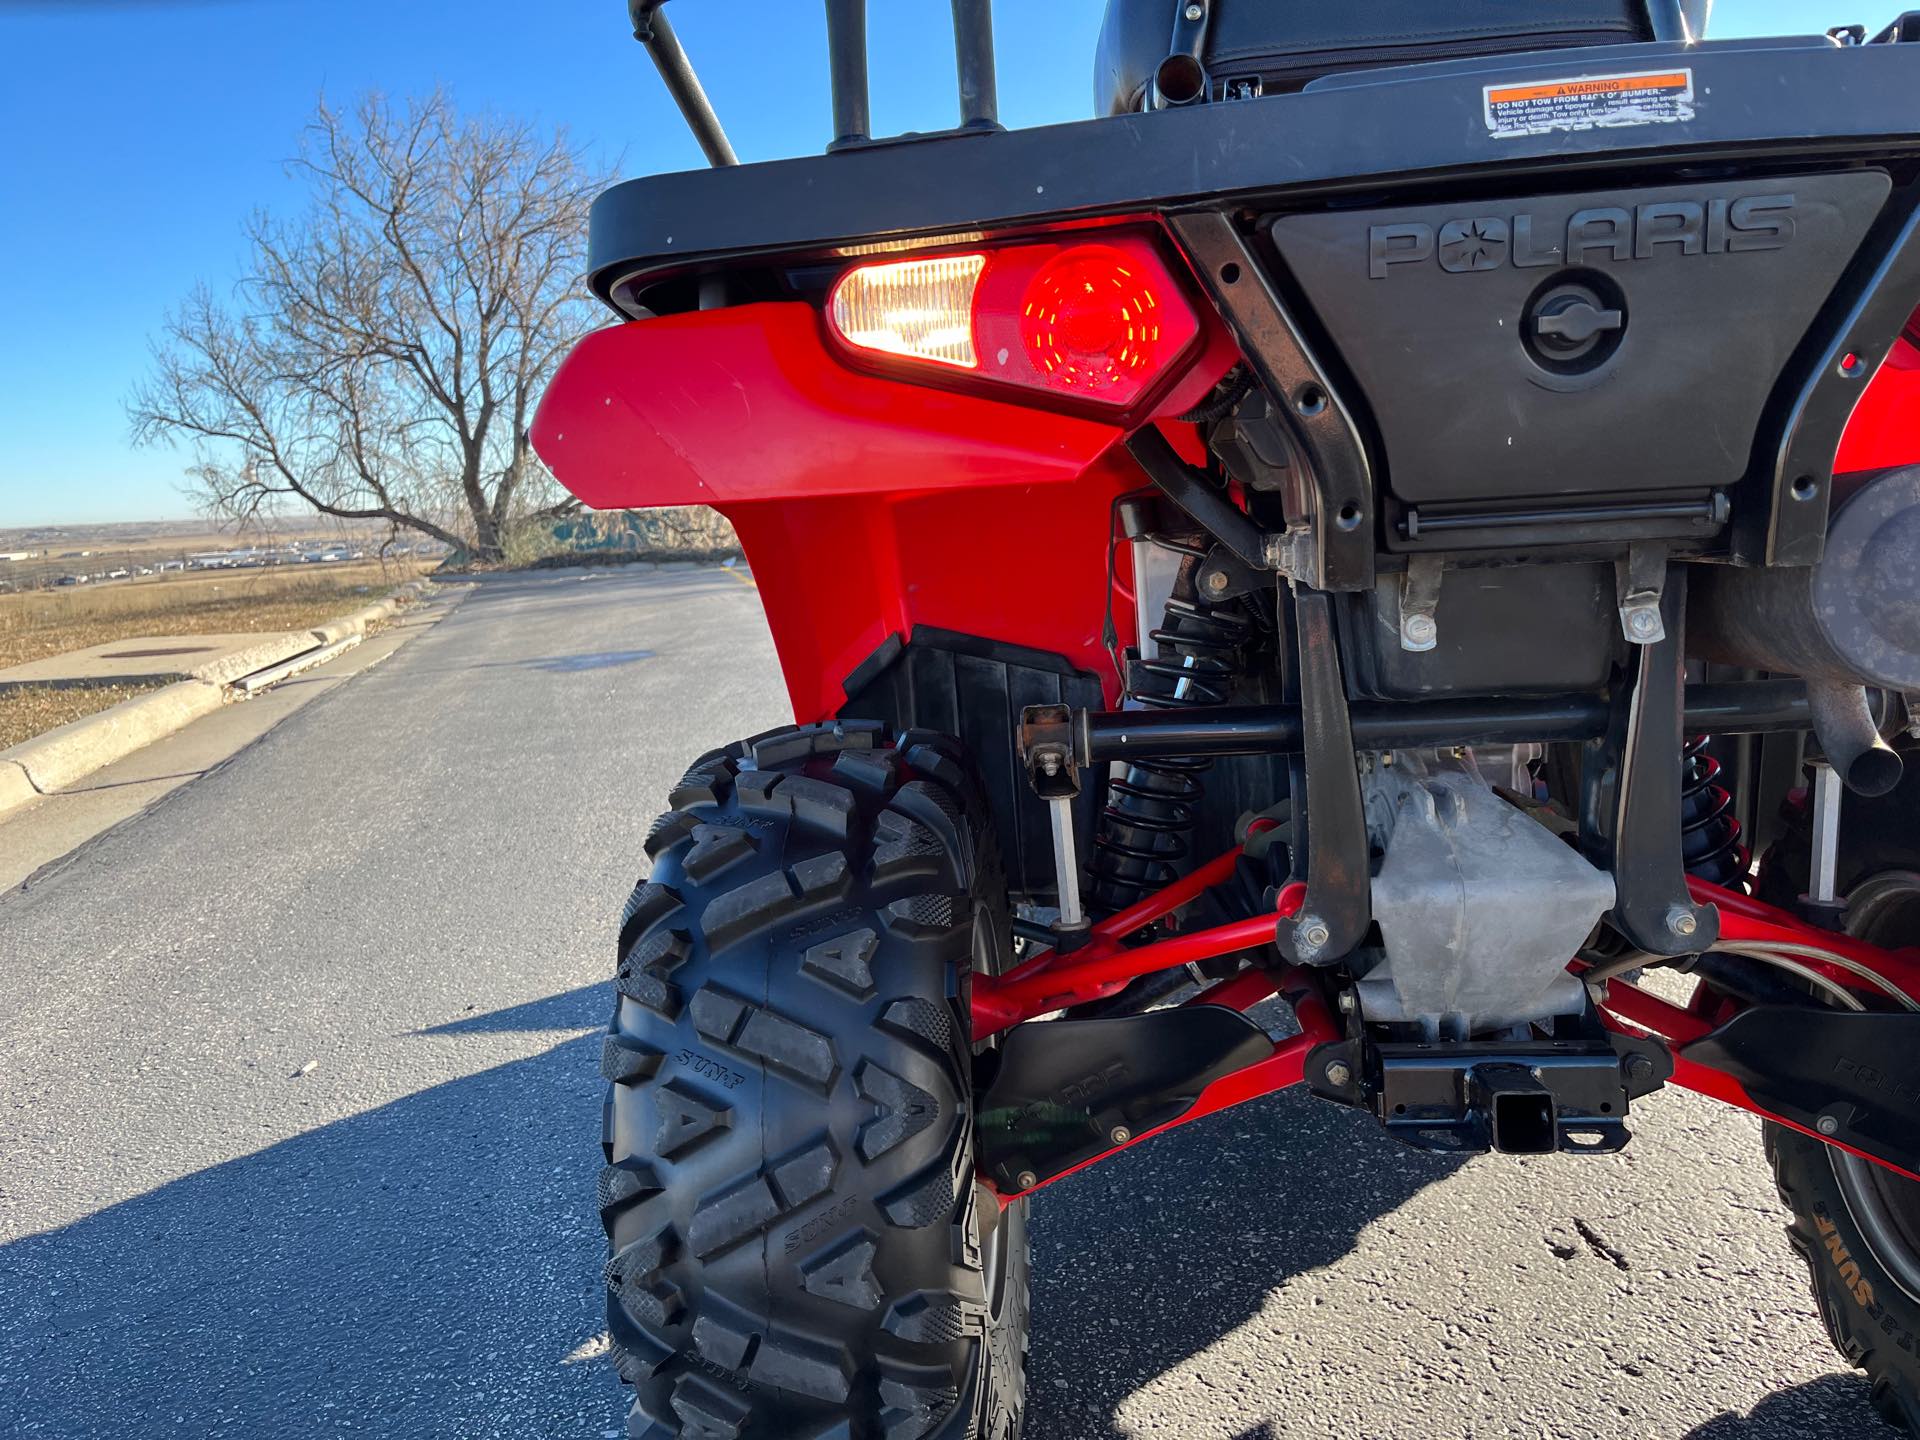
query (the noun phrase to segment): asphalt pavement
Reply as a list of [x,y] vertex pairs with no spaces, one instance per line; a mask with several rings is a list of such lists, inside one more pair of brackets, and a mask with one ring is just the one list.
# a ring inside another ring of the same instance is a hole
[[[609,1003],[613,927],[662,796],[698,751],[788,718],[756,591],[740,576],[711,570],[494,578],[384,662],[318,695],[253,742],[0,897],[0,1435],[19,1437],[607,1437],[622,1434],[620,1389],[601,1355],[597,1035]],[[1298,1096],[1274,1097],[1178,1132],[1055,1186],[1037,1201],[1031,1440],[1489,1440],[1494,1437],[1612,1440],[1893,1440],[1823,1337],[1748,1118],[1669,1093],[1636,1107],[1638,1137],[1622,1157],[1440,1158],[1400,1151],[1359,1118]]]

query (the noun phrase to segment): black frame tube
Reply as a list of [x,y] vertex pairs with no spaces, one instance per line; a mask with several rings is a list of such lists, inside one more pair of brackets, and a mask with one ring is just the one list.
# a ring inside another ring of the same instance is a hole
[[1181,0],[1176,5],[1168,55],[1156,66],[1148,97],[1148,108],[1158,110],[1205,101],[1210,97],[1211,83],[1204,62],[1208,32],[1214,0]]
[[866,0],[826,0],[834,137],[828,150],[867,142],[871,137],[868,67]]
[[998,129],[997,84],[993,44],[993,26],[990,0],[952,0],[961,129]]
[[738,166],[738,158],[670,23],[660,9],[665,0],[630,0],[629,9],[635,38],[645,46],[680,113],[713,167]]
[[[1355,750],[1383,751],[1465,745],[1582,741],[1606,734],[1614,702],[1607,696],[1576,695],[1542,698],[1442,699],[1419,701],[1355,701],[1349,706]],[[1304,729],[1298,705],[1241,705],[1172,710],[1081,712],[1074,717],[1074,746],[1078,764],[1162,758],[1301,753]],[[1684,725],[1688,733],[1740,734],[1806,730],[1811,726],[1806,687],[1795,679],[1687,686]]]
[[1216,491],[1202,473],[1187,465],[1158,428],[1147,425],[1123,442],[1151,481],[1174,504],[1248,566],[1257,570],[1268,570],[1263,533],[1254,522]]
[[1682,42],[1701,38],[1692,34],[1685,6],[1678,0],[1647,0],[1646,9],[1650,38],[1655,41],[1671,41]]

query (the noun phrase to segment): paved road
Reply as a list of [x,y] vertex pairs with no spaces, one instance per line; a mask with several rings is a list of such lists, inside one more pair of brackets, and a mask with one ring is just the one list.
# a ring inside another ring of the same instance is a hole
[[[618,1388],[599,1357],[599,1234],[589,1208],[597,1138],[596,1030],[609,1003],[610,929],[659,798],[698,749],[786,718],[755,592],[725,573],[494,580],[386,662],[303,707],[246,750],[0,900],[0,1434],[18,1437],[601,1437],[620,1433]],[[1641,1137],[1622,1159],[1440,1160],[1399,1152],[1353,1116],[1284,1096],[1214,1120],[1060,1184],[1038,1206],[1034,1440],[1552,1437],[1556,1440],[1892,1440],[1824,1344],[1747,1121],[1678,1095],[1646,1104]]]

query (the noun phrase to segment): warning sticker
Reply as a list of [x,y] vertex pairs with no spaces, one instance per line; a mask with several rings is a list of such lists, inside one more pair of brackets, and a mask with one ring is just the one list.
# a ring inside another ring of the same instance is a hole
[[1690,68],[1542,81],[1484,88],[1485,120],[1490,133],[1497,138],[1691,120],[1694,116],[1694,90]]

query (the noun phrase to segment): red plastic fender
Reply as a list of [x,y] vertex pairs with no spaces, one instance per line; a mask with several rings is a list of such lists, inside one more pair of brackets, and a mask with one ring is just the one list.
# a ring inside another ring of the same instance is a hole
[[543,397],[532,428],[533,446],[563,485],[593,508],[706,504],[723,508],[740,502],[1072,481],[1122,434],[1118,425],[853,370],[827,348],[814,307],[799,302],[770,302],[628,322],[591,333],[565,358]]
[[[771,302],[629,322],[593,333],[565,359],[543,397],[530,434],[537,452],[566,488],[596,509],[709,503],[733,520],[759,585],[797,720],[837,714],[847,676],[890,637],[931,625],[1059,655],[1100,678],[1109,703],[1118,700],[1119,680],[1103,636],[1110,608],[1117,643],[1134,642],[1129,547],[1113,547],[1113,588],[1107,585],[1112,501],[1145,479],[1117,441],[1144,417],[1097,419],[853,369],[828,348],[817,312],[803,303]],[[1175,415],[1198,402],[1238,358],[1225,330],[1207,313],[1203,345],[1151,413]]]
[[1860,399],[1845,428],[1836,458],[1836,475],[1920,463],[1920,348],[1910,336],[1920,336],[1920,326],[1914,326],[1894,345]]

